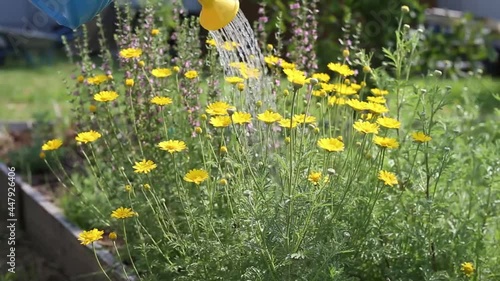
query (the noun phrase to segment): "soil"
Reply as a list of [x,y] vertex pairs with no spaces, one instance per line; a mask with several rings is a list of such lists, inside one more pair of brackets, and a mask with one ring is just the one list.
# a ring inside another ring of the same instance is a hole
[[[35,242],[30,240],[19,228],[16,232],[16,240],[15,251],[16,259],[15,274],[10,274],[13,276],[6,275],[8,269],[6,253],[8,253],[9,247],[4,241],[7,241],[7,231],[0,231],[0,241],[3,241],[0,245],[0,280],[25,281],[67,281],[71,279],[60,272],[57,267],[57,264],[52,263],[49,259],[37,251],[33,246]],[[1,218],[0,223],[0,229],[5,230],[7,226],[6,222],[6,218]]]

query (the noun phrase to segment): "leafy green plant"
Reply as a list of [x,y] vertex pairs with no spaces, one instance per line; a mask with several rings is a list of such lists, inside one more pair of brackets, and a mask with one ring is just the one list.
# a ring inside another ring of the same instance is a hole
[[[479,110],[470,105],[462,112],[451,104],[450,88],[442,86],[440,79],[447,74],[437,70],[426,73],[424,86],[415,85],[409,78],[422,50],[422,35],[404,24],[410,12],[409,7],[399,7],[393,45],[373,53],[360,47],[327,65],[328,73],[298,68],[308,64],[288,62],[279,57],[274,48],[267,48],[265,62],[270,70],[268,76],[239,60],[226,61],[238,76],[225,77],[221,67],[215,64],[218,54],[227,60],[235,51],[242,55],[248,46],[216,38],[206,42],[208,53],[204,58],[194,38],[199,31],[195,20],[180,21],[175,15],[178,56],[173,59],[163,56],[170,51],[151,20],[155,12],[150,6],[145,15],[145,23],[132,34],[125,19],[117,36],[120,49],[119,73],[109,68],[110,55],[103,51],[101,70],[94,68],[83,41],[78,54],[79,79],[75,81],[72,103],[79,125],[75,141],[86,164],[85,179],[67,176],[64,169],[55,170],[61,178],[76,188],[78,200],[70,196],[64,203],[68,212],[87,229],[79,235],[82,244],[89,245],[103,238],[104,230],[113,232],[125,242],[119,256],[132,266],[123,273],[136,275],[139,280],[465,280],[495,280],[499,269],[498,218],[498,141],[494,134],[498,126],[486,120],[476,127],[472,123]],[[61,142],[52,140],[45,143],[48,154],[60,149]],[[257,93],[269,98],[267,102],[248,103]],[[253,87],[255,79],[269,79],[262,88]],[[378,56],[384,63],[378,68],[371,61]],[[456,117],[467,113],[467,118]]]

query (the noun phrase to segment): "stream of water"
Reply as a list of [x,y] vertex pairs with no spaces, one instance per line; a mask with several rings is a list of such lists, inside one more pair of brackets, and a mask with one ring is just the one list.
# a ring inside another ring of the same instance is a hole
[[248,93],[245,99],[246,110],[254,113],[255,103],[259,100],[268,106],[272,106],[274,102],[269,90],[270,86],[263,55],[250,24],[240,9],[237,15],[228,25],[221,29],[209,32],[216,42],[220,62],[224,69],[226,76],[236,76],[248,79],[247,80]]

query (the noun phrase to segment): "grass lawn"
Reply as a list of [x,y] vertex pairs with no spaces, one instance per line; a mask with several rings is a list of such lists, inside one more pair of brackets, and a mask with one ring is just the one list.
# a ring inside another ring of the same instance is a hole
[[[451,87],[450,93],[455,104],[475,104],[480,107],[481,115],[486,115],[494,111],[495,108],[500,108],[500,100],[495,99],[495,95],[500,97],[500,78],[495,78],[486,77],[482,78],[467,78],[454,81],[448,80],[443,80],[438,83],[439,86],[443,88],[447,86]],[[423,79],[414,79],[413,82],[420,87],[426,85],[427,81]]]
[[50,66],[22,67],[7,66],[0,68],[0,94],[1,98],[0,109],[0,120],[19,121],[30,120],[35,115],[42,113],[47,113],[49,117],[56,117],[59,111],[63,114],[67,113],[69,109],[68,98],[69,94],[65,88],[63,80],[68,79],[75,68],[74,66],[65,61],[60,61]]

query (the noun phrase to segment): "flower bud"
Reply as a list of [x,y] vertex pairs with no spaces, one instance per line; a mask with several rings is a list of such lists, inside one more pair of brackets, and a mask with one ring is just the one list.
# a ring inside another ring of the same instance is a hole
[[221,146],[220,149],[220,153],[223,154],[227,154],[228,152],[228,150],[226,146]]
[[314,86],[315,85],[319,83],[318,79],[316,78],[310,78],[309,80],[310,84]]
[[228,184],[228,181],[227,180],[223,178],[224,179],[220,179],[219,182],[219,184],[224,185],[224,186]]
[[245,88],[245,84],[243,83],[239,83],[237,84],[237,88],[241,93]]
[[89,110],[91,113],[95,113],[97,111],[97,107],[95,105],[91,105],[89,106]]
[[160,30],[158,29],[152,29],[151,32],[152,37],[153,36],[158,36],[156,35],[160,34]]
[[271,44],[267,44],[267,46],[266,47],[269,52],[273,50],[274,48],[275,47]]
[[175,66],[171,69],[173,69],[173,71],[177,73],[180,72],[180,67],[179,66]]
[[126,79],[125,81],[125,85],[128,87],[133,87],[134,85],[134,80],[132,79]]
[[371,67],[369,66],[364,66],[363,68],[363,72],[366,73],[371,73],[372,71]]
[[138,62],[138,66],[142,68],[143,67],[145,66],[145,62],[141,60],[141,61]]
[[115,241],[117,239],[117,235],[116,232],[111,232],[110,234],[109,232],[108,238],[111,240]]
[[231,116],[236,112],[236,108],[232,107],[231,107],[227,109],[227,112],[229,116]]
[[410,8],[406,5],[402,5],[404,6],[401,6],[401,11],[404,13],[408,13],[410,12]]
[[342,53],[343,57],[345,58],[349,57],[350,53],[348,49],[344,49]]
[[84,76],[80,75],[77,77],[77,81],[80,83],[83,83],[84,81]]
[[283,91],[283,95],[286,97],[290,95],[288,94],[290,94],[288,89],[286,89]]
[[201,134],[203,131],[201,127],[195,127],[195,131],[197,134]]

